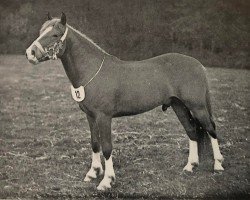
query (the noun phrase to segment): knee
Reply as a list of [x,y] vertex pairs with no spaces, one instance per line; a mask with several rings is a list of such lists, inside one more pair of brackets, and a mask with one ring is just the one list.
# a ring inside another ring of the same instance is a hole
[[187,133],[190,140],[194,141],[198,141],[198,135],[195,129],[194,131],[190,132]]
[[92,142],[92,149],[94,153],[96,153],[100,152],[100,146],[98,142]]
[[110,157],[112,152],[112,144],[105,144],[107,145],[103,145],[102,149],[103,155],[107,161]]
[[190,128],[186,128],[187,136],[188,134],[189,139],[193,141],[197,141],[198,139],[198,134],[196,126],[195,125],[193,126],[188,127]]

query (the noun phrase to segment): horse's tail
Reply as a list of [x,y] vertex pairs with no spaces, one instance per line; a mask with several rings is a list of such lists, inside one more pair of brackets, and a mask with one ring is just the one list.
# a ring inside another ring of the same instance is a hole
[[[209,117],[208,115],[208,119],[211,123],[214,129],[214,131],[216,127],[213,119],[211,104],[210,95],[208,88],[206,91],[206,107]],[[199,120],[200,119],[195,118],[196,128],[196,130],[198,134],[199,135],[203,137],[204,134],[207,135],[207,133],[214,138],[218,137],[215,135],[217,134],[212,134],[216,132],[207,132],[207,130],[205,130]]]
[[[210,140],[208,135],[212,136],[214,139],[215,137],[216,139],[217,135],[211,134],[214,132],[207,132],[207,130],[203,128],[202,124],[200,123],[199,119],[195,118],[196,127],[196,131],[198,138],[198,147],[200,159],[204,161],[205,160],[207,159],[207,156],[211,154],[211,148],[209,148]],[[215,130],[215,125],[212,114],[212,111],[210,98],[210,94],[207,88],[206,95],[206,100],[205,102],[208,115],[208,121],[209,119],[211,123]]]

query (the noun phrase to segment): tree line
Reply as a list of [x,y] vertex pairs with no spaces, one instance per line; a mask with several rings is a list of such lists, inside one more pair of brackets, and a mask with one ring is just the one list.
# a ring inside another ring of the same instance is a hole
[[108,52],[124,60],[141,60],[169,52],[178,52],[193,56],[198,59],[204,64],[210,66],[244,68],[250,68],[249,61],[249,12],[250,7],[248,1],[244,0],[212,0],[208,1],[204,0],[191,0],[187,1],[183,0],[178,1],[174,0],[92,0],[44,0],[40,1],[28,0],[1,0],[0,5],[0,54],[23,54],[25,50],[38,35],[40,27],[46,19],[47,12],[58,17],[62,11],[66,13],[68,19],[68,23],[88,36]]

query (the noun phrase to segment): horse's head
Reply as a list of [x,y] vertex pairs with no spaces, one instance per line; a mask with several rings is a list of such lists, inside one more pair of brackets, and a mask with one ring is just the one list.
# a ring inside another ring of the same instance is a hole
[[56,18],[52,18],[48,12],[48,20],[45,22],[40,30],[40,36],[27,48],[26,52],[26,56],[29,61],[33,64],[37,64],[46,60],[52,59],[56,59],[61,56],[62,56],[65,50],[66,46],[66,42],[65,40],[67,35],[68,29],[66,25],[66,16],[63,12],[61,18],[61,19]]

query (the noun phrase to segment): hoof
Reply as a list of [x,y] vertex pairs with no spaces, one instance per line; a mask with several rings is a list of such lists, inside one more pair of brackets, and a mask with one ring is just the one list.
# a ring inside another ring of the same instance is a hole
[[99,184],[99,187],[98,185],[97,190],[101,191],[105,191],[111,188],[111,185],[109,184]]
[[191,172],[192,173],[193,172],[193,168],[198,166],[199,164],[199,162],[191,162],[193,163],[188,162],[187,164],[183,169],[183,171]]
[[104,191],[111,188],[111,184],[114,184],[115,180],[115,177],[114,176],[110,176],[108,177],[104,177],[103,180],[102,180],[97,188],[97,190],[102,191]]
[[98,177],[97,176],[104,174],[103,173],[103,169],[101,168],[91,168],[87,174],[86,175],[84,179],[85,182],[89,182],[94,179]]
[[214,166],[214,171],[219,172],[224,171],[224,169],[221,165],[219,166]]
[[220,163],[219,165],[215,165],[214,168],[215,171],[224,171],[224,169]]
[[217,160],[215,160],[214,167],[214,171],[218,171],[216,172],[220,171],[224,171],[224,167],[223,169],[221,161]]
[[193,171],[193,164],[192,166],[189,162],[183,169],[183,171],[186,171],[192,173]]
[[89,182],[97,177],[91,177],[86,175],[84,179],[84,182]]

